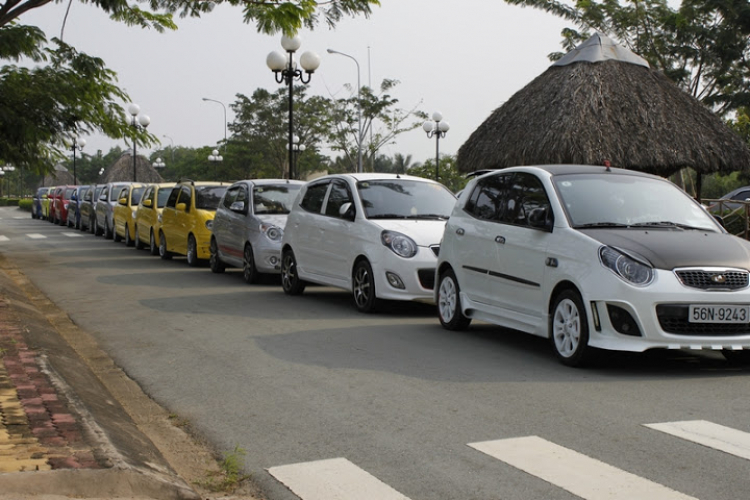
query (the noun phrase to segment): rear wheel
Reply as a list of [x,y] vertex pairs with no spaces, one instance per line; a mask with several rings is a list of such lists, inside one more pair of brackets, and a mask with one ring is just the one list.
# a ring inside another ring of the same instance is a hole
[[172,259],[172,253],[169,251],[167,249],[166,239],[163,232],[160,231],[159,235],[160,239],[158,250],[159,252],[159,256],[164,260],[168,260]]
[[115,242],[119,242],[122,241],[122,237],[118,234],[116,228],[113,232],[113,239]]
[[155,236],[153,230],[153,229],[150,230],[149,245],[149,251],[151,255],[155,256],[160,254],[160,245],[157,245],[155,240]]
[[210,268],[213,273],[223,273],[226,268],[224,264],[221,260],[218,254],[218,246],[214,237],[211,240],[209,249],[210,253],[209,264]]
[[296,259],[292,250],[288,249],[282,253],[281,274],[281,279],[283,291],[289,295],[299,295],[305,290],[306,283],[300,279],[297,273],[297,266]]
[[246,283],[251,284],[256,282],[259,277],[259,273],[255,265],[254,258],[254,254],[252,248],[250,244],[246,244],[244,249],[243,256],[243,278]]
[[591,349],[588,344],[589,338],[588,324],[585,309],[580,295],[575,290],[565,290],[555,296],[549,323],[549,337],[556,355],[563,364],[570,366],[583,366],[591,355]]
[[113,232],[108,223],[108,222],[105,215],[104,228],[104,237],[107,239],[112,239],[113,237]]
[[133,240],[130,236],[130,232],[129,227],[126,223],[125,227],[125,231],[124,240],[126,247],[130,247],[134,245],[134,241]]
[[195,267],[200,264],[200,260],[198,257],[197,243],[193,235],[189,235],[187,245],[187,251],[186,255],[187,259],[187,262],[190,267]]
[[355,266],[353,273],[353,284],[352,288],[353,296],[357,309],[361,312],[368,313],[372,313],[377,311],[380,301],[377,299],[373,272],[370,263],[365,260],[361,260]]
[[137,227],[136,225],[135,232],[134,245],[136,250],[142,250],[144,247],[144,245],[140,238],[139,232]]
[[438,289],[437,306],[439,319],[443,327],[449,330],[463,330],[467,328],[471,322],[471,318],[466,317],[463,313],[460,298],[460,289],[453,269],[448,269],[439,276]]

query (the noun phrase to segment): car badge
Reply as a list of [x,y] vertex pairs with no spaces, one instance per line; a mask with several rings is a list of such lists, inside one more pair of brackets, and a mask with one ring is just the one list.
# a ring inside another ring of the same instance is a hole
[[715,274],[710,277],[712,282],[719,284],[725,283],[726,281],[726,277],[722,274]]

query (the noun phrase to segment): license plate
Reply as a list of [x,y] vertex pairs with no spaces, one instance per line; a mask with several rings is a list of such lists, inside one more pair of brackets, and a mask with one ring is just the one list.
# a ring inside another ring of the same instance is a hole
[[689,323],[746,323],[750,322],[750,306],[744,305],[690,305],[689,312]]

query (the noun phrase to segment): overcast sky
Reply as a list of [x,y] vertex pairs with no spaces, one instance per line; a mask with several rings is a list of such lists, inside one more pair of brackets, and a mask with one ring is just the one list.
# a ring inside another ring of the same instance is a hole
[[[353,56],[359,62],[361,83],[376,88],[385,77],[402,82],[392,91],[403,109],[419,108],[429,114],[439,110],[451,127],[446,138],[440,140],[440,152],[453,154],[493,110],[549,67],[548,53],[560,51],[561,30],[567,24],[545,12],[508,5],[501,0],[382,0],[370,18],[345,18],[334,31],[323,26],[314,31],[301,31],[302,46],[298,53],[310,50],[319,54],[322,62],[309,85],[308,95],[348,97],[347,83],[356,89],[357,66],[351,59],[325,52],[328,47]],[[118,24],[90,5],[73,2],[63,39],[83,52],[103,58],[118,75],[119,84],[152,120],[149,129],[165,146],[210,147],[224,138],[224,110],[219,103],[202,101],[203,96],[225,104],[228,123],[234,121],[230,106],[240,92],[249,96],[259,87],[273,91],[279,87],[265,62],[268,52],[281,50],[280,35],[259,35],[254,25],[243,24],[241,10],[221,5],[202,19],[177,19],[179,30],[162,34]],[[399,136],[396,144],[383,148],[380,153],[412,155],[414,163],[435,157],[435,142],[420,128]],[[40,26],[49,37],[59,36],[67,3],[46,5],[21,17],[22,23]],[[88,137],[85,153],[94,154],[98,148],[105,152],[116,145],[127,149],[126,143],[101,136]]]

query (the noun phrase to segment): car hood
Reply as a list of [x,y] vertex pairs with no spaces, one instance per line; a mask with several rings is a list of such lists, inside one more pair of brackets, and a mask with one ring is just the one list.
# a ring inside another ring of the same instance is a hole
[[385,230],[397,231],[410,237],[420,246],[426,247],[432,245],[440,244],[442,237],[446,222],[442,220],[413,220],[391,219],[378,219],[370,221]]
[[732,267],[744,269],[750,269],[750,243],[742,239],[729,234],[706,231],[665,229],[657,229],[649,228],[648,230],[640,229],[587,229],[579,231],[606,245],[637,254],[646,259],[656,268],[669,270],[681,267]]
[[284,230],[288,216],[289,215],[283,214],[261,214],[255,216],[264,223],[271,224],[276,226]]

